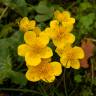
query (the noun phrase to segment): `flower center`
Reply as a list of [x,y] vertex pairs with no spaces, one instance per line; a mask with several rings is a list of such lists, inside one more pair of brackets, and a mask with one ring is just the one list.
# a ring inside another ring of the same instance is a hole
[[35,54],[39,54],[40,53],[42,49],[41,46],[37,45],[33,45],[35,46],[32,48],[32,50]]
[[73,60],[74,58],[74,54],[75,56],[74,52],[69,52],[67,55],[67,56],[69,60]]
[[52,66],[51,68],[50,64],[41,64],[37,66],[39,74],[44,74],[44,75],[48,74],[49,71],[52,70]]

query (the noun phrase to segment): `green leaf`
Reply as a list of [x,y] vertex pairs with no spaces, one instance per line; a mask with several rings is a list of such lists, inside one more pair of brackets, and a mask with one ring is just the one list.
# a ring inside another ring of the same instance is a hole
[[84,2],[80,4],[80,10],[82,11],[87,10],[87,9],[92,7],[91,3],[88,2]]
[[37,15],[35,16],[35,20],[38,22],[43,22],[48,20],[52,18],[52,15],[48,14],[50,15],[46,14],[48,15]]
[[80,92],[80,96],[94,96],[92,91],[90,87],[85,87],[87,88],[82,88],[82,91]]
[[[12,65],[12,58],[15,56],[12,54],[15,54],[16,56],[17,52],[17,47],[19,43],[20,45],[20,41],[19,41],[21,38],[23,36],[18,33],[20,32],[16,32],[12,37],[4,39],[0,39],[0,83],[3,83],[3,80],[7,78],[10,78],[10,74],[14,73],[13,72],[12,67],[13,63]],[[14,50],[12,52],[14,53],[11,54],[10,50]],[[23,77],[20,78],[20,80],[24,77],[22,75],[19,75]],[[18,75],[18,72],[15,73]],[[24,83],[21,83],[22,86]],[[16,82],[15,80],[14,83]],[[19,82],[18,80],[17,82]]]
[[36,12],[40,14],[52,14],[53,10],[53,7],[49,7],[47,6],[47,2],[45,1],[40,1],[39,3],[35,8]]
[[12,32],[12,26],[9,24],[5,24],[7,25],[3,25],[3,26],[0,33],[0,38],[5,37],[10,33]]
[[89,13],[88,15],[84,16],[81,17],[80,20],[81,25],[88,29],[90,26],[91,24],[92,26],[92,22],[93,23],[95,18],[95,14],[93,13]]
[[4,4],[17,12],[21,15],[23,16],[27,16],[28,12],[27,2],[26,4],[25,0],[1,0],[0,2]]
[[8,47],[8,43],[6,39],[2,39],[1,41],[0,39],[0,83],[4,82],[3,81],[3,79],[7,78],[9,75],[9,73],[12,67],[11,57],[10,56]]
[[92,83],[93,84],[96,86],[96,77],[94,77],[93,82],[91,79]]
[[40,14],[48,14],[49,10],[49,9],[46,4],[46,1],[40,1],[39,3],[35,8],[36,12]]
[[80,75],[75,75],[74,80],[78,83],[80,83],[82,80],[82,76]]
[[18,84],[22,86],[26,85],[27,83],[27,79],[26,79],[24,74],[20,72],[11,71],[10,75],[10,79],[11,79],[13,83]]

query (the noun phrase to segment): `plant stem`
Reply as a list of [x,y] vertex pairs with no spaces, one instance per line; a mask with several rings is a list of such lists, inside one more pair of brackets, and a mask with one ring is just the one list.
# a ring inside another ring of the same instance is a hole
[[17,91],[25,93],[32,93],[37,94],[41,94],[41,93],[34,90],[29,89],[31,90],[27,89],[21,89],[9,88],[0,88],[0,91]]
[[40,86],[40,90],[43,96],[48,96],[46,91],[41,83],[39,83]]
[[0,17],[0,21],[8,9],[8,5],[3,11]]
[[65,77],[66,73],[66,67],[64,70],[64,87],[65,91],[64,89],[65,93],[65,96],[68,96],[67,92],[66,81],[66,75]]

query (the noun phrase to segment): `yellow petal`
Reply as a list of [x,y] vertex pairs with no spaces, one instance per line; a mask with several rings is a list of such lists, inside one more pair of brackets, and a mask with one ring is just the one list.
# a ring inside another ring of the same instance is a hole
[[62,14],[64,19],[70,18],[70,12],[68,11],[63,11]]
[[61,57],[64,51],[63,49],[59,47],[60,48],[57,47],[55,51],[60,57]]
[[38,27],[35,27],[34,29],[34,33],[35,32],[38,37],[39,35],[41,31],[42,30]]
[[62,68],[60,63],[58,62],[51,62],[50,64],[52,65],[54,74],[55,76],[59,76],[62,72]]
[[23,17],[25,18],[21,19],[20,24],[19,23],[20,30],[25,32],[28,31],[28,25],[29,21],[27,17]]
[[56,38],[53,38],[53,42],[56,47],[63,47],[67,44],[72,44],[75,40],[75,36],[73,34],[69,33],[62,33],[64,34],[60,37],[57,36]]
[[31,68],[27,70],[29,71],[26,72],[26,78],[30,81],[35,82],[40,80],[40,79],[37,73],[34,69],[35,68]]
[[31,47],[26,44],[22,44],[18,46],[18,55],[23,56],[25,56],[27,52],[30,52],[31,51]]
[[55,51],[61,58],[63,55],[63,58],[67,58],[67,54],[71,48],[71,44],[68,44],[62,47],[60,47],[58,46]]
[[25,17],[21,19],[20,23],[22,23],[22,24],[26,22],[29,22],[28,17]]
[[55,76],[54,75],[52,76],[53,75],[49,76],[42,77],[42,80],[48,83],[50,83],[54,81],[55,80]]
[[73,29],[73,24],[71,24],[68,22],[62,22],[62,30],[65,32],[71,32]]
[[43,32],[41,32],[37,42],[43,47],[44,47],[49,43],[49,39],[50,39],[48,35],[47,37],[47,34]]
[[43,48],[42,52],[40,54],[41,58],[49,58],[53,56],[53,53],[51,48],[50,47],[47,47]]
[[32,54],[32,52],[28,53],[25,55],[25,60],[27,65],[32,66],[36,66],[40,64],[41,60],[41,59],[39,55]]
[[51,28],[47,27],[44,31],[49,38],[51,38],[51,34],[52,32]]
[[52,20],[50,23],[50,27],[52,28],[56,28],[58,26],[59,22],[56,20]]
[[84,52],[82,48],[76,46],[76,47],[73,48],[73,51],[75,55],[73,56],[75,56],[74,59],[76,58],[79,59],[83,59],[84,57]]
[[70,18],[69,21],[70,24],[74,24],[75,22],[75,18]]
[[67,33],[66,35],[65,33],[64,39],[66,40],[63,40],[71,44],[74,43],[75,39],[75,36],[73,34],[69,33]]
[[68,39],[64,38],[59,39],[61,40],[55,39],[53,39],[53,43],[56,47],[60,48],[64,48],[63,47],[70,44],[70,40],[68,43]]
[[29,31],[24,34],[24,39],[26,43],[30,45],[34,44],[35,41],[36,43],[36,35],[34,31]]
[[59,18],[59,17],[61,14],[62,13],[58,10],[57,9],[54,13],[54,15],[56,19]]
[[29,30],[31,30],[35,28],[36,22],[35,20],[31,20],[31,22],[30,20],[28,26],[29,24],[28,28],[29,26]]
[[75,69],[79,69],[80,68],[80,64],[79,60],[71,60],[71,67]]
[[66,59],[68,58],[61,57],[60,60],[60,61],[64,67],[69,68],[70,68],[71,64],[70,60]]
[[53,43],[56,47],[60,47],[60,48],[64,46],[65,44],[65,42],[61,43],[62,42],[58,40],[54,40],[53,38]]

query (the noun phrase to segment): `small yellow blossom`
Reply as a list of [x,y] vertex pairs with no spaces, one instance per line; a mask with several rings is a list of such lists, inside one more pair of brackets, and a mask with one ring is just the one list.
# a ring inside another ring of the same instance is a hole
[[73,28],[73,25],[63,24],[64,23],[61,24],[57,21],[59,20],[52,20],[50,23],[50,28],[55,30],[62,26],[62,28],[64,32],[71,32]]
[[67,11],[60,12],[59,10],[58,10],[54,12],[54,15],[57,20],[62,23],[62,21],[64,25],[65,24],[71,25],[75,23],[75,18],[72,18],[69,12]]
[[50,28],[48,28],[46,29],[46,33],[50,35],[49,36],[52,40],[55,46],[58,47],[62,47],[66,45],[67,44],[71,44],[75,41],[75,37],[72,33],[68,33],[71,31],[70,27],[67,26],[65,27],[61,25],[58,25],[58,21],[54,20],[50,22]]
[[29,31],[25,33],[24,36],[25,44],[23,44],[19,45],[18,50],[18,55],[26,57],[25,58],[25,60],[28,65],[34,66],[38,65],[41,61],[41,58],[50,58],[53,54],[53,53],[50,47],[47,46],[48,42],[49,44],[49,39],[47,35],[43,32],[42,32],[38,34],[35,34],[37,33],[33,31]]
[[55,76],[59,76],[62,72],[62,68],[60,63],[58,62],[48,62],[48,60],[42,60],[40,64],[34,67],[30,66],[28,66],[28,71],[26,73],[26,78],[30,81],[36,82],[37,81],[42,80],[46,82],[50,82],[49,83],[54,81],[55,80]]
[[80,68],[80,64],[79,59],[83,59],[84,57],[84,52],[82,48],[76,46],[72,48],[72,47],[67,48],[69,47],[67,47],[63,50],[61,50],[61,52],[62,51],[60,55],[60,51],[59,49],[58,51],[60,56],[61,56],[60,61],[64,67],[69,68],[71,67],[75,69],[79,69]]
[[25,17],[22,19],[21,20],[19,24],[20,30],[24,32],[33,30],[34,29],[36,24],[35,20],[30,20],[26,17]]

